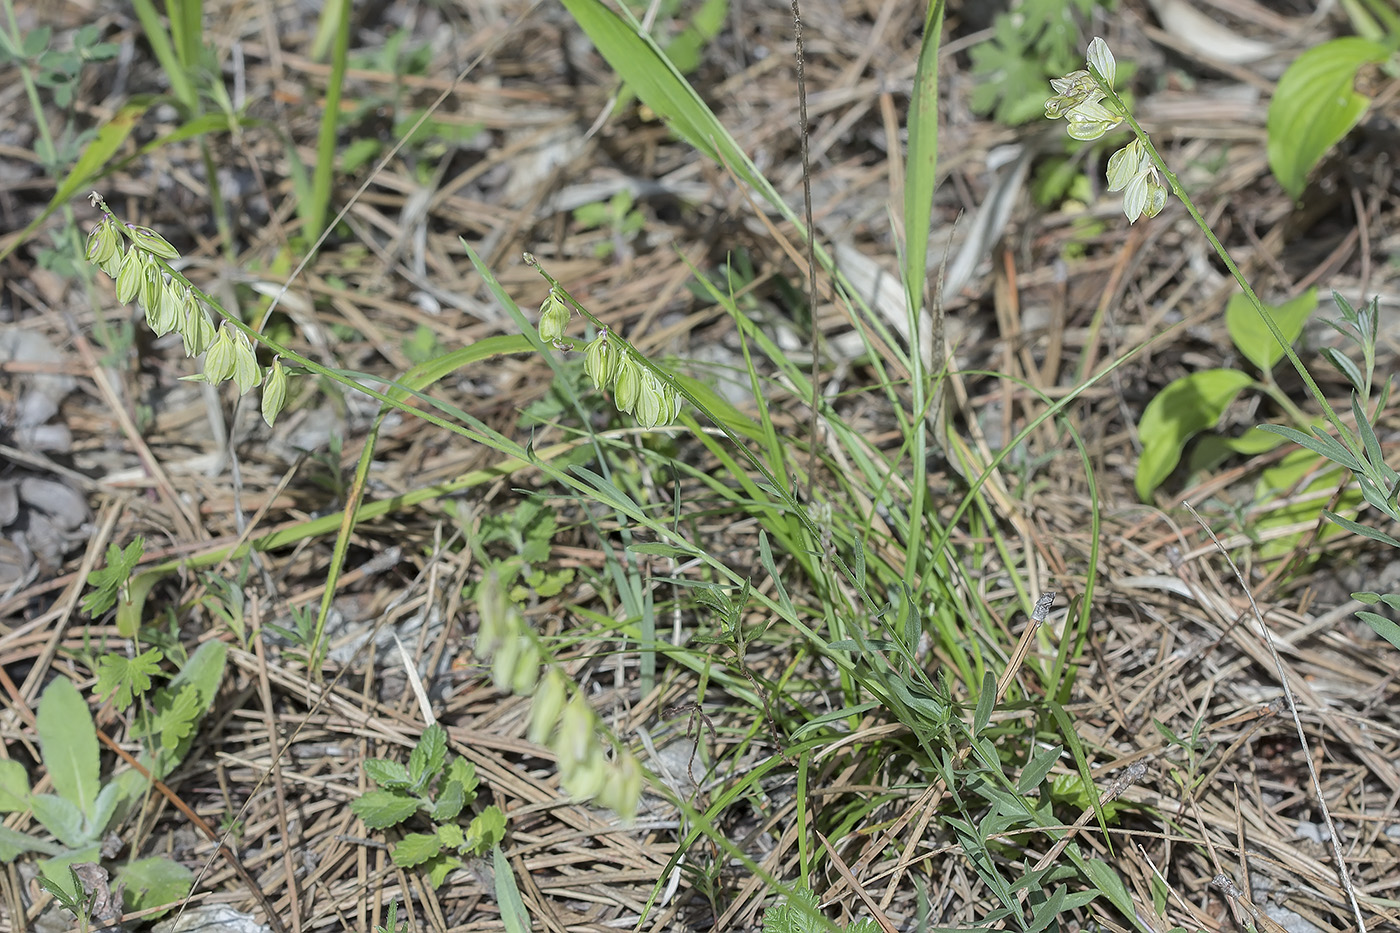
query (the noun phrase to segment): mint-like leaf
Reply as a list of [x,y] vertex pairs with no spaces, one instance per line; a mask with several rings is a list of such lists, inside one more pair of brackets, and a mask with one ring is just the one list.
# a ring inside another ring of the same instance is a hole
[[386,790],[372,790],[351,803],[351,811],[362,820],[368,829],[383,829],[396,825],[415,813],[420,803],[414,798]]
[[476,856],[482,855],[489,849],[503,840],[505,832],[505,818],[503,812],[494,805],[485,809],[472,820],[465,834],[463,848]]
[[391,857],[394,863],[402,868],[415,866],[439,854],[443,845],[436,835],[412,833],[405,836],[392,850]]
[[364,762],[365,773],[377,784],[387,789],[407,789],[412,783],[409,772],[402,763],[384,759],[371,759]]
[[456,780],[447,780],[441,789],[429,817],[436,823],[442,823],[453,820],[458,816],[466,802],[462,784]]

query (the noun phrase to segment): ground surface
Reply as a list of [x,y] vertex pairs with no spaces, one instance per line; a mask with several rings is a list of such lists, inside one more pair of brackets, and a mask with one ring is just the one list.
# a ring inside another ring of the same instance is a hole
[[[985,524],[956,531],[966,590],[1013,639],[1024,621],[1011,580],[1066,599],[1088,599],[1091,624],[1066,707],[1091,763],[1106,775],[1142,760],[1148,773],[1123,793],[1134,815],[1087,842],[1150,905],[1155,871],[1169,880],[1173,922],[1209,929],[1240,929],[1251,901],[1291,931],[1356,929],[1305,762],[1313,759],[1362,913],[1372,929],[1399,929],[1400,657],[1352,617],[1351,590],[1392,591],[1400,578],[1392,553],[1356,537],[1318,537],[1317,507],[1280,528],[1263,521],[1291,494],[1258,495],[1259,476],[1283,451],[1174,475],[1150,507],[1132,489],[1142,408],[1171,378],[1214,366],[1242,365],[1222,322],[1233,284],[1175,198],[1159,217],[1129,226],[1101,182],[1102,160],[1040,120],[1012,130],[974,112],[970,47],[989,38],[984,13],[950,5],[941,85],[942,142],[931,271],[947,257],[944,310],[959,377],[950,394],[954,431],[993,452],[1046,404],[1151,340],[1066,409],[1087,458],[1058,423],[1044,422],[1000,475],[999,511],[985,517],[1015,557],[988,547]],[[509,818],[507,853],[531,916],[548,930],[661,929],[756,929],[773,898],[757,878],[701,839],[647,908],[682,839],[678,812],[649,797],[635,826],[562,797],[550,755],[526,741],[527,701],[498,693],[471,650],[480,559],[530,539],[529,495],[556,509],[542,568],[568,572],[558,592],[527,594],[527,612],[609,725],[696,804],[712,804],[732,777],[773,758],[776,726],[759,706],[708,694],[713,734],[678,711],[699,698],[696,674],[664,666],[650,693],[602,619],[624,620],[597,525],[529,468],[517,468],[364,520],[356,527],[328,630],[334,643],[323,681],[279,637],[239,639],[204,600],[218,585],[192,569],[162,579],[148,600],[145,624],[194,642],[216,638],[230,643],[228,678],[171,788],[214,827],[237,815],[236,855],[262,897],[160,797],[122,834],[126,852],[163,853],[200,871],[194,903],[278,914],[286,930],[369,930],[389,901],[410,902],[414,930],[500,929],[489,865],[454,872],[440,889],[389,863],[382,833],[367,832],[350,811],[367,757],[404,757],[424,725],[394,634],[425,675],[435,714]],[[734,321],[691,283],[734,258],[750,268],[744,307],[796,359],[807,348],[806,275],[789,228],[761,214],[732,176],[683,145],[618,90],[608,68],[560,6],[473,2],[357,6],[340,134],[342,160],[330,206],[349,210],[282,299],[281,339],[339,369],[394,378],[430,352],[518,331],[461,251],[464,236],[523,309],[537,309],[549,286],[520,258],[527,250],[599,318],[654,358],[676,357],[753,412]],[[80,614],[83,582],[110,545],[146,536],[148,562],[213,553],[242,539],[291,528],[285,547],[206,567],[240,592],[244,631],[289,624],[291,608],[319,606],[347,486],[378,404],[331,384],[304,385],[272,430],[249,402],[192,382],[178,340],[156,338],[114,299],[111,282],[49,252],[68,221],[61,210],[3,259],[6,570],[0,629],[6,755],[33,765],[33,709],[54,671],[90,685],[90,643],[125,650],[109,620]],[[1138,116],[1265,299],[1284,301],[1315,285],[1360,302],[1381,295],[1380,373],[1395,368],[1394,84],[1378,78],[1378,104],[1295,207],[1268,172],[1263,124],[1274,79],[1295,55],[1346,23],[1202,1],[1225,37],[1172,26],[1162,10],[1126,2],[1091,25],[1129,63]],[[312,165],[328,66],[312,57],[315,5],[217,0],[203,14],[242,132],[210,134],[208,163],[192,141],[163,141],[182,121],[173,106],[144,109],[118,156],[137,156],[95,184],[117,213],[158,230],[182,251],[190,280],[250,314],[288,279],[278,254],[301,256],[292,154]],[[924,20],[913,4],[804,4],[814,217],[822,239],[879,310],[896,273],[900,133]],[[832,829],[848,800],[880,802],[842,832],[813,885],[839,922],[875,912],[910,930],[925,891],[939,924],[976,924],[990,908],[954,841],[925,830],[918,782],[834,750],[817,756],[812,803]],[[790,204],[802,201],[790,15],[784,5],[735,3],[689,78]],[[97,126],[167,82],[126,5],[19,4],[20,32],[53,27],[55,48],[91,22],[119,53],[83,69],[67,110],[39,91],[51,132]],[[531,352],[482,360],[434,386],[434,394],[520,442],[558,443],[549,369]],[[499,465],[501,455],[397,414],[381,428],[366,501],[386,501]],[[29,100],[11,64],[0,81],[0,226],[6,249],[55,195]],[[755,793],[718,811],[718,830],[775,876],[796,879],[793,769],[780,765]],[[899,442],[843,312],[821,304],[828,390],[876,444]],[[766,640],[744,662],[767,685],[791,676],[811,689],[792,697],[820,715],[827,673],[792,641]],[[1244,587],[1181,500],[1194,504],[1241,568],[1281,656],[1308,742],[1302,748]],[[757,528],[722,512],[699,511],[699,545],[753,565]],[[22,864],[9,867],[0,930],[25,929],[16,907],[32,886]],[[1090,184],[1038,202],[1048,171],[1068,157]],[[1258,395],[1230,407],[1223,434],[1280,416]],[[806,437],[807,410],[785,393],[771,412],[785,435]],[[379,165],[418,114],[446,91],[428,132]],[[627,482],[705,501],[701,483],[645,474]],[[1320,377],[1328,328],[1309,325],[1298,348]],[[463,545],[493,514],[516,528],[477,552]],[[622,193],[614,219],[590,225],[576,212]],[[1257,62],[1229,64],[1230,49],[1247,39],[1273,49]],[[65,206],[83,234],[97,218],[82,190]],[[99,729],[128,742],[124,717],[94,703]],[[933,488],[960,490],[964,480],[935,455]],[[730,653],[714,649],[732,698],[744,692]],[[989,230],[971,221],[994,198],[1010,207]],[[710,471],[706,447],[680,442],[673,452]],[[210,166],[226,204],[226,228],[211,205]],[[850,739],[878,744],[878,711]],[[1340,409],[1348,402],[1335,374],[1322,385]],[[1244,899],[1210,886],[1224,872]]]

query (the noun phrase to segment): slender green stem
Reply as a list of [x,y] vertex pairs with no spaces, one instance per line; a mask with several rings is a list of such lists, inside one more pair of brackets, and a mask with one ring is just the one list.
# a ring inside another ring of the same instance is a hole
[[1169,168],[1146,132],[1134,118],[1126,105],[1095,67],[1090,64],[1089,71],[1144,146],[1155,166],[1162,172],[1174,194],[1179,198],[1210,244],[1237,282],[1271,333],[1283,348],[1285,354],[1313,396],[1323,408],[1326,419],[1338,433],[1340,442],[1360,460],[1365,461],[1365,455],[1353,434],[1346,428],[1272,316],[1180,183],[1177,177]]

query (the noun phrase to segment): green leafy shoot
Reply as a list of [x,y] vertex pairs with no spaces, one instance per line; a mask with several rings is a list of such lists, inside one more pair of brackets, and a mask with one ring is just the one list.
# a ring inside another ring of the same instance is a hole
[[504,837],[505,815],[493,805],[476,814],[465,828],[457,821],[465,807],[476,798],[478,781],[473,764],[458,756],[447,757],[446,734],[439,724],[428,725],[410,754],[408,766],[386,759],[372,759],[364,763],[365,773],[380,786],[352,802],[351,810],[370,829],[389,829],[422,812],[434,825],[433,833],[409,833],[391,848],[391,858],[400,867],[420,867],[427,872],[432,885],[437,888],[451,871],[463,866],[466,858],[479,857]]
[[124,597],[127,584],[144,553],[144,538],[139,536],[125,548],[119,548],[114,544],[108,544],[106,567],[90,572],[87,583],[93,589],[84,597],[80,609],[92,619],[115,606],[119,597]]
[[122,710],[129,709],[135,698],[145,695],[152,685],[151,677],[160,674],[159,664],[163,659],[163,652],[158,648],[152,648],[130,659],[117,654],[102,655],[97,661],[97,682],[93,689],[94,694],[102,701],[114,696],[117,708]]

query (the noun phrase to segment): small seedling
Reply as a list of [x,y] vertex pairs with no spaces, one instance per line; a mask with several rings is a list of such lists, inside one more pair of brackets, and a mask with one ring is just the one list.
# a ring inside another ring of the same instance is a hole
[[424,866],[434,887],[440,886],[450,872],[465,865],[465,859],[481,857],[504,837],[505,817],[498,807],[488,806],[474,816],[464,829],[458,817],[476,798],[478,783],[474,765],[459,756],[447,757],[447,737],[443,728],[435,723],[424,730],[406,765],[387,759],[372,759],[364,762],[365,773],[380,786],[352,802],[351,809],[369,829],[385,829],[399,825],[421,812],[435,825],[433,833],[409,833],[391,848],[391,859],[401,867]]
[[[66,907],[84,917],[74,906],[84,905],[84,893],[69,868],[82,863],[97,863],[113,854],[106,848],[109,830],[117,826],[150,784],[137,770],[125,770],[105,784],[101,784],[97,734],[86,702],[68,679],[61,676],[48,685],[41,698],[37,716],[39,743],[54,793],[33,793],[22,763],[10,759],[0,760],[0,812],[30,812],[53,838],[44,840],[0,826],[0,861],[9,862],[29,851],[47,856],[38,862],[41,876]],[[194,877],[186,867],[160,856],[129,861],[116,871],[116,882],[124,886],[123,899],[128,910],[144,910],[177,901],[188,894]],[[178,761],[172,750],[166,757],[165,774]],[[122,682],[128,686],[145,676],[138,672]],[[187,733],[202,710],[197,710],[187,725]]]

